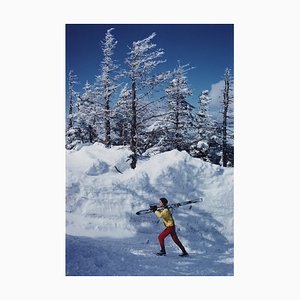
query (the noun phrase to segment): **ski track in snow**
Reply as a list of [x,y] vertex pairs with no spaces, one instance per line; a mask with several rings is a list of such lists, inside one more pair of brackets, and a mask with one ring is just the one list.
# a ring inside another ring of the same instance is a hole
[[[233,275],[233,168],[222,168],[191,157],[187,153],[174,150],[153,156],[149,159],[138,161],[137,169],[131,170],[127,161],[130,152],[127,148],[117,147],[108,150],[101,144],[88,145],[75,150],[67,151],[66,210],[66,276],[164,276],[208,276]],[[160,220],[153,214],[138,216],[134,212],[148,207],[150,203],[156,203],[163,195],[172,203],[204,197],[204,202],[190,206],[186,206],[174,209],[173,213],[179,238],[190,253],[190,257],[178,257],[180,251],[168,235],[165,241],[167,252],[166,257],[158,257],[154,254],[159,250],[158,235],[164,228]],[[116,165],[124,174],[118,173],[114,167]]]

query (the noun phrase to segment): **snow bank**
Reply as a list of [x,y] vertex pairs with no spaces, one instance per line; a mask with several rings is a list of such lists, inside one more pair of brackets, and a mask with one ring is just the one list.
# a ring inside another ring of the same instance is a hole
[[[128,157],[131,153],[127,147],[114,147],[108,150],[101,144],[83,146],[75,150],[68,150],[66,156],[66,275],[233,275],[233,168],[222,168],[191,157],[187,153],[175,150],[139,160],[135,171],[130,168]],[[160,220],[153,214],[138,216],[134,214],[139,210],[147,208],[152,203],[158,203],[160,197],[166,197],[170,203],[179,202],[204,197],[203,203],[177,208],[173,212],[178,235],[190,255],[187,261],[178,260],[179,250],[170,238],[166,238],[167,257],[158,261],[154,253],[159,250],[157,236],[164,228]]]
[[[139,161],[135,170],[130,169],[128,158],[130,151],[125,147],[114,147],[107,150],[101,143],[88,146],[84,146],[79,149],[66,151],[66,188],[67,234],[79,236],[124,238],[136,236],[140,233],[153,232],[153,216],[136,216],[135,212],[141,209],[147,208],[150,203],[157,203],[160,197],[166,197],[170,203],[184,201],[201,197],[205,198],[204,203],[194,205],[193,209],[183,208],[178,209],[173,212],[177,225],[187,236],[191,233],[196,232],[201,236],[205,235],[203,229],[209,224],[230,242],[233,242],[233,168],[222,168],[192,157],[185,152],[174,150],[153,156],[149,159]],[[124,173],[117,172],[115,166]],[[207,237],[213,239],[217,236]]]

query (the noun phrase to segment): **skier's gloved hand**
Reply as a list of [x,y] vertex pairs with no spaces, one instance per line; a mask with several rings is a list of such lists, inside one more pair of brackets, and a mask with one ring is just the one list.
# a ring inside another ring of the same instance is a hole
[[157,210],[157,206],[155,205],[150,205],[150,209],[153,213],[154,212]]

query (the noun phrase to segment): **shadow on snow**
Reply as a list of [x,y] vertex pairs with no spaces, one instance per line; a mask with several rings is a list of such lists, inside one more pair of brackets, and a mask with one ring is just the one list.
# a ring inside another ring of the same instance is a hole
[[[131,222],[136,223],[138,230],[135,237],[123,239],[93,238],[71,236],[67,235],[66,240],[66,275],[69,276],[227,276],[233,275],[233,245],[221,234],[222,224],[215,220],[210,213],[197,209],[197,214],[191,210],[187,209],[178,212],[178,216],[175,216],[175,220],[180,220],[176,226],[179,237],[187,248],[189,252],[190,256],[185,258],[178,257],[179,249],[173,243],[170,237],[166,238],[167,257],[158,257],[154,254],[159,250],[159,245],[157,240],[157,236],[164,228],[153,215],[145,215],[143,219],[138,216],[130,216]],[[144,227],[139,226],[142,220]]]

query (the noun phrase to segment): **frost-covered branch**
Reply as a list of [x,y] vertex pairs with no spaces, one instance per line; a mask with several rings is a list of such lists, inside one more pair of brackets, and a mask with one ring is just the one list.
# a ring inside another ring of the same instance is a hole
[[115,73],[118,68],[113,59],[114,49],[117,44],[117,42],[111,32],[112,32],[113,28],[110,28],[105,35],[104,41],[101,42],[102,44],[103,59],[101,63],[101,70],[102,72],[100,76],[97,76],[96,81],[100,82],[99,83],[99,89],[98,93],[100,100],[103,104],[104,122],[105,136],[105,143],[107,147],[111,147],[111,113],[110,102],[111,97],[117,89],[119,85],[116,83],[116,79],[113,73]]
[[[145,117],[139,115],[151,105],[149,103],[143,106],[143,109],[138,108],[138,104],[139,100],[144,99],[146,96],[151,94],[155,87],[167,79],[167,72],[165,75],[164,73],[151,75],[151,73],[156,67],[164,62],[161,58],[165,52],[162,49],[154,50],[157,45],[151,42],[156,35],[157,34],[153,33],[145,39],[139,41],[133,42],[132,47],[129,48],[128,56],[125,61],[128,66],[128,70],[124,72],[124,75],[128,77],[131,81],[131,108],[130,113],[131,117],[130,140],[130,146],[134,157],[137,153],[137,146],[138,133],[137,128],[138,124],[137,120]],[[135,163],[132,164],[132,168],[135,168]],[[148,116],[147,118],[152,118],[152,116]]]

